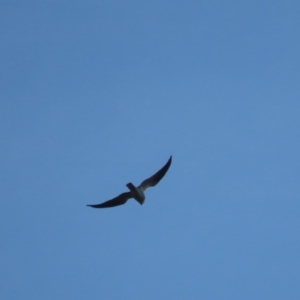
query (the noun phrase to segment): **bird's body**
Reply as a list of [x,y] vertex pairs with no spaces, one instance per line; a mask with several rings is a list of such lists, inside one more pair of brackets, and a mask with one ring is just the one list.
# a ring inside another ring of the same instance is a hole
[[137,187],[136,187],[131,183],[126,184],[126,185],[131,192],[132,197],[136,200],[142,205],[145,201],[145,194],[141,186]]
[[171,164],[172,160],[172,156],[171,156],[166,164],[159,171],[149,178],[143,181],[138,187],[134,186],[131,182],[127,184],[126,185],[130,191],[131,192],[127,192],[123,193],[116,197],[103,203],[99,204],[91,205],[86,205],[95,208],[103,208],[112,207],[124,204],[131,198],[133,198],[142,205],[145,201],[145,191],[147,188],[155,186],[164,176],[168,170]]

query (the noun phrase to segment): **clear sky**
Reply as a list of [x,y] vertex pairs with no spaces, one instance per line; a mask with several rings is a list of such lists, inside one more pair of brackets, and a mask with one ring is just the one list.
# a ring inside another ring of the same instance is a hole
[[[0,204],[0,299],[203,299],[207,300],[300,299],[300,205],[299,192],[300,170],[300,2],[271,0],[235,1],[194,0],[108,1],[0,1]],[[123,206],[109,209],[95,209],[85,206],[110,199],[127,190],[125,184],[131,181],[137,185],[165,164],[171,154],[173,162],[167,174],[156,187],[147,191],[147,198],[143,207],[133,199]]]

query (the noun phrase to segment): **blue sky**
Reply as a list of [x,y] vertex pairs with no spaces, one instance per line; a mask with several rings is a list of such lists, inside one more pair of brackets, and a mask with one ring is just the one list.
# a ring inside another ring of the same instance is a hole
[[[299,78],[300,74],[299,1],[109,1],[0,1],[0,165],[0,241],[0,295],[5,299],[300,299],[299,181],[300,177],[300,123]],[[126,182],[137,184],[164,165],[171,154],[174,158],[170,170],[158,186],[147,191],[147,199],[143,207],[132,199],[124,206],[100,210],[89,208],[85,204],[100,203],[126,191]]]

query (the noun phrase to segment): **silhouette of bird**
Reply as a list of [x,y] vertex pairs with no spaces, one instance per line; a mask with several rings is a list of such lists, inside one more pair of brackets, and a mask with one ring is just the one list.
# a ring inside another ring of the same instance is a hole
[[125,192],[114,198],[103,203],[99,204],[86,205],[95,208],[105,208],[117,206],[125,204],[129,199],[133,198],[142,205],[145,201],[145,193],[144,193],[147,188],[157,185],[167,172],[171,164],[172,160],[172,156],[170,156],[170,157],[166,164],[157,172],[152,176],[145,180],[137,187],[134,186],[131,182],[127,184],[126,185],[130,191],[129,192]]

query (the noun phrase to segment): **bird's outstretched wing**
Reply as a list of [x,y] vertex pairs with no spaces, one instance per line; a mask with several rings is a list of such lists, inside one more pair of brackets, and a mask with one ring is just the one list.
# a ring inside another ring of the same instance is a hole
[[145,180],[141,183],[140,188],[141,188],[145,191],[147,188],[152,187],[159,183],[159,182],[164,176],[168,170],[171,164],[172,160],[172,156],[171,155],[168,161],[159,171],[149,178]]
[[114,198],[103,203],[99,204],[91,205],[86,205],[95,208],[105,208],[117,206],[125,204],[130,198],[132,198],[131,192],[125,192]]

